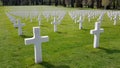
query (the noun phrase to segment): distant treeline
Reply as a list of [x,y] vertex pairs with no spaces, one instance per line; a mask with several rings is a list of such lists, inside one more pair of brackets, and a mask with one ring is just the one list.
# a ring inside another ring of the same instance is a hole
[[103,8],[104,7],[106,9],[120,9],[120,0],[0,0],[2,4],[2,5],[6,6],[7,4],[7,6],[18,5],[55,5],[56,6],[61,5],[65,7],[79,7],[84,8],[82,7],[95,8]]

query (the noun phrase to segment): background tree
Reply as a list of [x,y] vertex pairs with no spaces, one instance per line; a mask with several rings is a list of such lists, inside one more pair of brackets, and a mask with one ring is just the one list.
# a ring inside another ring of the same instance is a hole
[[82,6],[87,7],[88,7],[88,0],[82,0]]
[[120,9],[120,0],[117,0],[117,9]]
[[1,0],[0,1],[0,6],[4,5],[3,4]]
[[0,3],[2,3],[2,5],[44,5],[42,4],[46,5],[50,5],[55,4],[55,6],[58,6],[58,4],[65,6],[67,5],[68,6],[72,5],[70,6],[72,7],[76,6],[77,7],[81,7],[82,9],[83,5],[85,7],[86,6],[87,7],[88,6],[90,8],[98,7],[96,8],[102,8],[103,5],[105,9],[106,8],[109,9],[107,8],[112,9],[110,8],[116,9],[120,9],[120,0],[0,0],[1,2]]
[[108,6],[110,2],[109,0],[102,0],[102,7],[103,5],[105,10],[107,6]]
[[74,2],[76,1],[72,0],[71,1],[71,7],[74,7]]
[[94,8],[94,2],[96,1],[92,0],[88,0],[88,7],[90,8]]
[[65,0],[63,0],[63,6],[66,7]]
[[51,0],[49,0],[49,5],[51,5]]
[[82,2],[84,1],[82,0],[75,0],[76,6],[77,7],[81,7],[82,9],[83,6]]
[[65,3],[67,7],[70,5],[70,0],[65,0]]
[[58,6],[58,0],[55,0],[55,6]]

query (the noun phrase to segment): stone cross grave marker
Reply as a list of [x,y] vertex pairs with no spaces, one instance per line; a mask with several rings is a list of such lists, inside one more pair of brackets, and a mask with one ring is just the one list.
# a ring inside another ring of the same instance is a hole
[[35,59],[35,63],[41,63],[42,61],[42,51],[41,44],[42,42],[46,42],[50,39],[49,38],[48,36],[40,36],[40,28],[38,27],[33,27],[33,37],[31,38],[26,38],[25,41],[25,45],[34,44],[34,49]]
[[17,23],[17,20],[15,18],[11,17],[10,19],[13,24],[13,25],[16,29],[17,25],[16,27]]
[[18,35],[23,35],[22,28],[25,24],[20,22],[20,20],[17,20],[18,24],[16,24],[16,27],[18,27]]
[[100,29],[100,25],[101,23],[100,22],[96,22],[95,25],[95,29],[90,31],[90,34],[94,34],[94,48],[98,48],[99,46],[99,41],[100,33],[104,32],[104,29]]
[[81,15],[78,21],[77,21],[79,24],[79,29],[82,29],[82,24],[83,22],[82,17]]
[[33,15],[31,14],[29,15],[30,19],[30,22],[33,22]]
[[117,15],[115,15],[114,18],[114,25],[116,25],[117,21]]
[[58,22],[58,24],[60,24],[62,19],[63,19],[64,15],[60,15],[62,16],[58,16],[57,20]]
[[98,19],[97,21],[101,23],[103,19],[104,14],[101,14]]
[[50,23],[53,24],[54,24],[54,32],[58,31],[57,30],[57,23],[56,18],[55,16],[53,22]]
[[48,23],[50,16],[50,12],[43,12],[43,15],[47,20]]
[[15,28],[17,27],[16,24],[17,26],[17,21],[14,17],[7,13],[6,14]]
[[41,18],[42,17],[38,16],[38,21],[39,27],[41,24]]
[[91,19],[91,14],[88,14],[88,20],[90,23]]

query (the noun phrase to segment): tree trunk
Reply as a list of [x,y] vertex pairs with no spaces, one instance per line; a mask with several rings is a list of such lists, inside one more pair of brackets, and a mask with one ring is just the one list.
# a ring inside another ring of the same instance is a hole
[[115,0],[113,0],[113,9],[115,9]]
[[59,0],[59,4],[62,5],[61,0]]
[[65,0],[63,0],[63,6],[66,7]]
[[41,5],[43,5],[43,0],[41,0]]
[[81,7],[82,8],[83,7],[82,2],[84,0],[75,0],[76,6],[77,7]]
[[55,6],[58,6],[58,0],[55,0]]
[[49,5],[51,5],[51,0],[49,0]]
[[71,0],[71,7],[74,7],[74,0]]
[[97,8],[101,8],[101,5],[102,1],[101,0],[97,0]]

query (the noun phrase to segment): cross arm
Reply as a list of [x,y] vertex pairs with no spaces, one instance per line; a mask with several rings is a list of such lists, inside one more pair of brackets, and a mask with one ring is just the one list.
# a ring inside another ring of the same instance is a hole
[[104,29],[102,27],[100,30],[100,33],[104,32]]
[[42,41],[41,39],[42,42],[46,42],[49,41],[49,37],[47,36],[41,36]]
[[95,34],[96,32],[96,30],[90,30],[90,34]]
[[27,38],[23,41],[25,41],[25,45],[35,44],[34,43],[34,39],[32,38]]
[[22,23],[22,26],[25,26],[25,23]]
[[99,31],[95,30],[91,30],[90,33],[91,34],[95,34],[104,32],[104,29],[101,28]]

